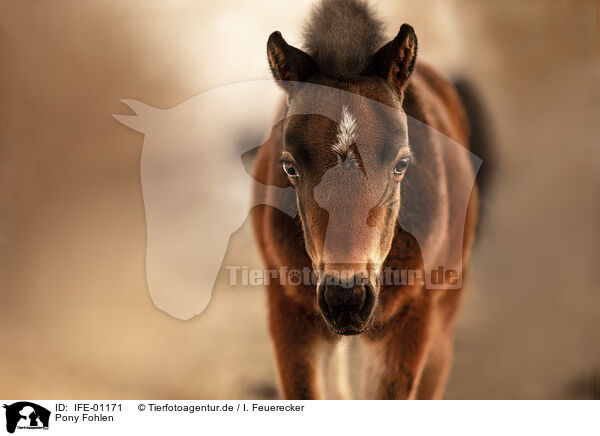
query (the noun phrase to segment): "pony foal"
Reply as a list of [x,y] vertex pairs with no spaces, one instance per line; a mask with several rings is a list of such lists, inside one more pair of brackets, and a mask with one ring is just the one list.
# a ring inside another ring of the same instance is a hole
[[[395,38],[386,43],[382,35],[382,24],[361,0],[325,0],[313,9],[305,30],[305,51],[289,46],[278,31],[270,35],[267,45],[268,60],[275,79],[287,95],[278,112],[278,120],[256,157],[253,177],[263,184],[295,188],[298,214],[294,219],[270,206],[257,206],[252,212],[255,233],[266,267],[276,270],[312,268],[317,283],[287,283],[271,281],[267,287],[270,331],[274,345],[282,395],[289,399],[318,399],[328,395],[338,398],[349,395],[347,387],[335,383],[344,373],[334,365],[335,350],[342,335],[357,335],[365,353],[362,397],[386,399],[442,398],[450,364],[454,321],[461,296],[476,219],[477,191],[471,184],[463,207],[453,200],[459,197],[456,181],[475,177],[468,155],[468,126],[462,105],[453,87],[430,67],[416,62],[417,40],[413,27],[403,24]],[[452,281],[447,288],[429,286],[427,265],[443,268]],[[422,279],[399,282],[382,279],[387,271],[408,271]],[[464,153],[452,152],[443,139],[456,144]]]

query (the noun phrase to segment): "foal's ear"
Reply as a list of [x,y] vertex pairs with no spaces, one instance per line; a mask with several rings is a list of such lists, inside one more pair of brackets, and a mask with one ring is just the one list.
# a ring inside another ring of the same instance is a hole
[[369,69],[384,77],[396,92],[400,93],[406,85],[408,80],[414,69],[417,52],[417,38],[413,28],[407,24],[403,24],[400,29],[396,37],[391,41],[379,49],[375,54],[370,64]]
[[294,91],[296,84],[291,82],[302,82],[309,78],[317,69],[316,63],[312,57],[306,53],[298,49],[287,44],[280,32],[276,31],[271,34],[267,43],[267,54],[271,70],[274,77],[282,88],[290,94]]

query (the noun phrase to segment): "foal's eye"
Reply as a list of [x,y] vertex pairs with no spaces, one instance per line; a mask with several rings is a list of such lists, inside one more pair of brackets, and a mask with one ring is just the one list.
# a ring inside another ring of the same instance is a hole
[[290,177],[298,177],[298,173],[294,166],[292,162],[288,160],[283,160],[282,163],[283,169],[286,174]]
[[409,157],[402,157],[396,164],[393,169],[393,175],[396,176],[401,176],[405,172],[408,167],[409,163]]

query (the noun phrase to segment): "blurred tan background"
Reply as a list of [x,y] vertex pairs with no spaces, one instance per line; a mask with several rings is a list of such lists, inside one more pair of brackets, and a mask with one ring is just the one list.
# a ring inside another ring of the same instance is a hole
[[[56,3],[0,1],[0,346],[0,396],[9,398],[272,398],[277,395],[273,360],[267,332],[263,289],[254,287],[227,287],[227,271],[222,270],[207,311],[189,322],[175,319],[153,307],[145,282],[145,220],[138,165],[144,137],[113,120],[111,113],[129,113],[119,99],[134,98],[160,108],[172,107],[203,91],[233,82],[269,78],[264,46],[271,31],[280,30],[291,44],[300,45],[301,23],[312,2],[242,1],[72,1]],[[467,78],[478,90],[487,110],[497,147],[493,185],[485,200],[485,218],[474,258],[472,281],[459,321],[454,366],[446,397],[480,399],[600,398],[600,80],[600,2],[545,0],[491,2],[468,0],[374,1],[392,37],[404,21],[414,25],[419,39],[420,56],[451,77]],[[232,237],[225,264],[260,265],[247,223]]]

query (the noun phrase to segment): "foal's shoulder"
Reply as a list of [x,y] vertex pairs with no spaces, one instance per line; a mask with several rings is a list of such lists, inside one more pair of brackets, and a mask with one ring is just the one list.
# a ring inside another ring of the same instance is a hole
[[468,122],[464,108],[459,96],[453,84],[434,68],[423,62],[417,62],[405,96],[407,100],[405,110],[411,115],[451,137],[466,146],[468,135]]

